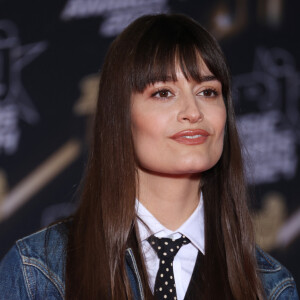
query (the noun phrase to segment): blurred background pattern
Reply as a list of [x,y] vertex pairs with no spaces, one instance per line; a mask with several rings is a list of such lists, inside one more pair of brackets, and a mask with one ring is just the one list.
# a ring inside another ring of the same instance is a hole
[[257,243],[289,268],[300,287],[300,170],[299,165],[300,145],[300,19],[298,15],[300,2],[295,0],[208,0],[83,0],[44,1],[0,0],[0,259],[16,240],[62,217],[70,215],[76,207],[77,199],[76,195],[86,160],[92,119],[95,107],[99,74],[107,48],[117,34],[128,24],[140,15],[151,13],[172,12],[187,14],[201,23],[218,39],[227,57],[233,76],[233,93],[239,128],[245,150],[245,158],[252,201],[253,218],[256,230]]

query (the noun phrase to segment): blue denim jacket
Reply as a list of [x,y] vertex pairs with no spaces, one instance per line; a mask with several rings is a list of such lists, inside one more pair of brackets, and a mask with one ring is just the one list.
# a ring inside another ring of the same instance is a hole
[[[68,230],[66,224],[62,222],[51,227],[47,230],[45,229],[17,241],[16,243],[4,258],[0,264],[0,299],[6,300],[27,299],[64,299],[64,286],[65,270],[64,266],[66,245]],[[287,299],[294,300],[299,299],[294,280],[289,272],[280,263],[258,248],[256,253],[259,270],[265,290],[268,299],[276,300],[274,299],[283,300]],[[135,300],[140,300],[144,299],[143,289],[134,256],[130,248],[126,250],[126,265],[127,271],[134,295]],[[45,240],[47,240],[47,247],[45,247]]]

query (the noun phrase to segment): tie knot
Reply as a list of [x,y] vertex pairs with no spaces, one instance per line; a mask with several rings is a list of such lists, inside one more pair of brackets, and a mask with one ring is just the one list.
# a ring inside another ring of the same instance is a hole
[[158,238],[153,235],[148,238],[148,241],[152,247],[157,253],[159,259],[164,259],[169,260],[169,259],[173,260],[175,256],[181,247],[186,244],[190,243],[190,240],[183,235],[178,239],[162,238]]

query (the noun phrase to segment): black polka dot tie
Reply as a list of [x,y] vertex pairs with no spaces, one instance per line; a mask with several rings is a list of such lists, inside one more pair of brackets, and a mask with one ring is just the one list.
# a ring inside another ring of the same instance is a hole
[[148,239],[148,241],[152,247],[157,253],[159,259],[160,259],[158,272],[157,273],[154,288],[154,294],[157,299],[162,300],[169,299],[176,300],[177,298],[176,289],[173,270],[173,261],[175,256],[181,247],[186,244],[190,243],[189,239],[183,236],[178,239],[163,238],[159,238],[152,235]]

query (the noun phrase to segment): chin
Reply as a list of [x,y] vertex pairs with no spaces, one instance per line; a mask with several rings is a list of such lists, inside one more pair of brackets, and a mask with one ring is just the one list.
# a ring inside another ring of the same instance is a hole
[[146,164],[139,164],[139,168],[144,172],[148,173],[148,172],[156,174],[165,174],[165,176],[170,175],[184,175],[201,173],[213,167],[217,163],[217,159],[202,158],[202,160],[198,157],[193,159],[192,158],[173,161],[168,161],[167,163],[162,161],[158,162],[159,161],[150,161]]
[[185,173],[187,174],[190,173],[190,174],[199,173],[206,171],[210,169],[216,164],[218,160],[210,161],[212,160],[203,159],[199,160],[199,158],[196,160],[191,160],[185,161],[181,163],[176,165],[176,170],[177,168],[180,174],[180,172]]

